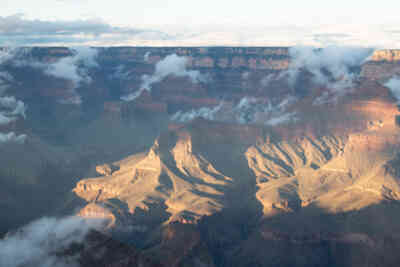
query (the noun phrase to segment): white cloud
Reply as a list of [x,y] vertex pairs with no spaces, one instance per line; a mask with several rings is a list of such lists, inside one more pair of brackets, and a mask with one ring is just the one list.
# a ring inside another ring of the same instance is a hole
[[127,80],[130,78],[131,74],[129,70],[125,70],[125,66],[123,65],[118,65],[117,67],[113,68],[113,72],[107,76],[108,79],[113,80],[118,80],[120,81]]
[[85,67],[91,68],[92,67],[98,67],[96,60],[98,50],[93,48],[85,47],[73,48],[74,53],[72,56],[64,57],[58,61],[54,63],[49,65],[45,71],[45,73],[52,76],[69,80],[73,82],[76,87],[83,81],[90,82],[90,78],[84,70],[79,70],[79,64],[81,64]]
[[289,123],[297,120],[296,117],[296,113],[292,112],[288,113],[281,113],[276,115],[276,116],[269,119],[264,122],[266,123],[264,124],[273,126],[281,124]]
[[350,68],[359,66],[373,53],[373,49],[354,47],[348,47],[330,46],[319,49],[312,47],[300,47],[296,46],[289,49],[291,60],[289,68],[289,81],[294,84],[301,69],[305,69],[313,74],[313,81],[317,84],[325,86],[340,88],[351,87],[355,77]]
[[15,118],[11,118],[6,116],[5,115],[0,113],[0,125],[6,125],[16,120]]
[[74,267],[79,265],[74,258],[62,257],[64,258],[57,257],[56,253],[68,248],[73,242],[82,242],[91,229],[100,227],[103,221],[95,220],[88,221],[82,218],[76,217],[67,217],[62,219],[52,218],[43,218],[33,222],[14,233],[7,235],[4,239],[0,240],[0,266],[14,267],[27,266],[54,267]]
[[171,120],[185,123],[200,117],[208,120],[217,121],[223,121],[232,122],[240,124],[260,124],[273,126],[284,123],[289,123],[296,120],[296,113],[287,111],[288,107],[296,102],[296,98],[288,96],[281,101],[275,101],[273,102],[262,99],[251,97],[244,97],[235,105],[231,105],[221,101],[219,105],[211,108],[209,107],[203,107],[199,109],[194,109],[185,112],[179,111],[171,116]]
[[3,48],[1,49],[0,50],[0,65],[6,62],[11,59],[12,59],[13,56],[12,49],[8,48]]
[[0,95],[2,95],[11,85],[11,84],[14,80],[13,76],[7,72],[3,71],[1,71],[0,74]]
[[187,58],[173,54],[167,56],[156,64],[155,71],[152,75],[142,75],[142,82],[138,91],[135,92],[122,97],[120,98],[125,101],[131,101],[135,99],[140,96],[142,92],[146,90],[150,92],[153,84],[160,82],[168,76],[170,75],[178,77],[188,77],[194,83],[207,81],[207,77],[203,75],[197,70],[186,70],[187,62]]
[[26,118],[26,108],[25,104],[21,101],[12,96],[6,96],[4,97],[0,97],[0,108],[3,108],[9,110],[7,111],[6,111],[2,114],[6,114],[10,116],[21,116],[24,118]]
[[[7,72],[3,71],[0,74],[0,125],[7,125],[17,120],[21,117],[25,119],[26,117],[26,106],[21,100],[17,100],[14,96],[4,96],[4,94],[14,81],[13,76]],[[25,134],[18,135],[13,132],[0,132],[0,143],[8,143],[10,142],[19,144],[23,144],[27,137]],[[4,49],[0,51],[0,66],[6,62],[14,58],[16,54],[16,49]]]
[[12,64],[17,67],[21,67],[28,66],[42,70],[46,75],[71,81],[72,87],[70,90],[68,99],[59,100],[60,103],[69,104],[81,104],[81,97],[75,90],[83,83],[90,83],[92,80],[88,72],[89,69],[98,67],[98,64],[96,60],[98,53],[98,49],[87,47],[76,47],[71,49],[72,51],[72,55],[64,57],[53,63],[44,63],[34,60],[29,56],[31,48],[16,48],[12,50]]
[[[0,131],[0,144],[5,143],[9,143],[24,144],[27,138],[27,135],[24,134],[18,135],[13,132],[5,133],[1,133]],[[1,114],[0,116],[0,122],[1,120]]]
[[[80,95],[75,91],[82,83],[91,83],[92,80],[89,74],[90,69],[98,67],[97,58],[99,49],[82,46],[78,47],[70,48],[71,52],[70,56],[63,57],[53,63],[43,63],[33,59],[30,55],[32,48],[19,48],[7,49],[2,52],[8,55],[3,57],[11,62],[14,66],[19,67],[28,66],[42,70],[46,75],[70,81],[72,86],[69,93],[69,97],[66,99],[59,100],[60,103],[69,104],[81,104],[82,101]],[[1,81],[4,80],[3,75],[0,75],[0,90],[1,88]]]
[[246,97],[242,98],[240,102],[234,107],[232,111],[237,122],[243,124],[252,123],[268,125],[276,125],[281,123],[285,123],[295,119],[295,113],[290,113],[285,110],[292,104],[296,102],[296,98],[289,96],[283,98],[283,100],[279,102],[275,101],[274,102],[268,101],[266,103],[256,98],[252,97]]
[[14,79],[12,75],[7,72],[0,72],[0,80],[3,82],[12,82]]
[[152,54],[150,52],[146,52],[144,56],[144,61],[147,62],[148,62],[150,54]]
[[197,109],[193,109],[189,111],[185,112],[179,111],[174,114],[171,116],[171,120],[176,121],[183,122],[181,123],[189,122],[197,118],[203,118],[209,120],[215,120],[215,116],[217,112],[221,109],[223,103],[222,101],[219,105],[211,108],[209,107],[204,107]]
[[290,62],[288,69],[278,74],[270,74],[260,81],[262,85],[266,86],[274,80],[287,79],[290,86],[294,87],[298,82],[299,75],[304,71],[309,72],[312,76],[312,82],[317,86],[323,87],[326,91],[323,95],[315,100],[313,104],[320,104],[330,102],[335,102],[341,97],[351,92],[354,83],[358,78],[358,74],[356,69],[360,67],[372,54],[375,49],[369,48],[342,46],[329,46],[322,48],[318,48],[307,46],[294,46],[289,49]]
[[392,78],[384,84],[384,85],[390,89],[393,95],[397,100],[400,105],[400,77],[394,77]]
[[81,104],[81,99],[79,95],[76,90],[80,85],[82,83],[89,83],[92,81],[88,73],[88,69],[98,67],[98,64],[96,60],[98,54],[98,50],[94,48],[86,47],[79,47],[73,49],[73,55],[66,57],[61,58],[61,59],[54,63],[49,65],[45,64],[35,65],[44,69],[45,74],[59,78],[68,80],[72,82],[71,97],[68,99],[60,101],[61,103],[72,104]]

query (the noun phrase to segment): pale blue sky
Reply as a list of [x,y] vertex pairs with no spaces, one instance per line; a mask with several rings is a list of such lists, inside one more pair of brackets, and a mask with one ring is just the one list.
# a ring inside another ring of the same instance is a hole
[[[400,28],[400,17],[398,13],[400,9],[400,0],[383,0],[379,1],[361,0],[338,0],[332,1],[310,0],[276,0],[272,1],[252,0],[241,1],[225,0],[200,0],[194,1],[184,0],[41,0],[1,0],[0,19],[16,14],[24,14],[19,19],[30,21],[36,19],[44,21],[74,21],[84,19],[95,19],[99,22],[113,26],[138,29],[157,30],[169,34],[169,37],[155,37],[153,32],[139,38],[149,39],[172,40],[171,36],[181,38],[183,33],[187,37],[190,31],[194,31],[192,35],[201,33],[205,39],[204,34],[212,34],[211,38],[215,39],[216,31],[228,31],[232,34],[236,34],[234,42],[238,43],[244,38],[248,38],[248,28],[265,32],[265,27],[272,27],[295,31],[296,27],[301,27],[305,35],[308,30],[316,34],[324,34],[324,29],[330,34],[347,34],[346,29],[352,29],[352,35],[357,34],[357,28],[366,37],[372,26],[374,32],[385,31],[397,32]],[[0,38],[5,23],[0,20]],[[301,35],[296,37],[301,39]],[[393,42],[397,43],[397,39]]]

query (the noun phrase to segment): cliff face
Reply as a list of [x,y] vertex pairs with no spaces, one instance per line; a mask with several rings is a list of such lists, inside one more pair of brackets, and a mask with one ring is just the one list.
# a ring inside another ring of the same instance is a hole
[[224,69],[235,68],[262,69],[273,69],[277,70],[287,68],[288,64],[288,48],[246,48],[224,47],[192,48],[176,48],[172,47],[164,48],[156,48],[142,47],[131,48],[108,48],[104,53],[104,60],[113,59],[117,59],[122,61],[133,62],[143,62],[146,54],[148,55],[146,61],[150,64],[155,64],[167,55],[176,54],[180,56],[184,56],[188,58],[188,67],[198,69],[204,68],[205,69],[219,68]]
[[381,81],[385,81],[396,75],[400,75],[400,69],[399,65],[400,57],[400,50],[376,50],[367,62],[363,64],[361,73],[363,77],[366,77],[367,79]]
[[[169,55],[174,54],[187,57],[188,61],[187,65],[191,68],[234,68],[265,69],[284,69],[288,67],[289,52],[288,48],[275,47],[189,47],[185,48],[177,47],[113,47],[109,48],[99,48],[99,60],[129,63],[141,63],[154,64]],[[55,47],[53,48],[40,48],[26,49],[25,53],[40,61],[51,63],[59,59],[74,54],[67,48]]]
[[[173,54],[188,57],[188,67],[193,68],[237,68],[244,67],[250,69],[274,69],[279,70],[287,68],[290,61],[289,48],[285,47],[184,47],[112,47],[110,48],[99,48],[99,60],[112,60],[116,62],[135,63],[143,63],[154,64],[169,55]],[[69,48],[55,47],[53,48],[40,48],[26,49],[25,53],[41,61],[50,63],[55,61],[60,58],[73,55]],[[400,50],[392,49],[375,50],[369,58],[367,62],[395,62],[400,61]]]

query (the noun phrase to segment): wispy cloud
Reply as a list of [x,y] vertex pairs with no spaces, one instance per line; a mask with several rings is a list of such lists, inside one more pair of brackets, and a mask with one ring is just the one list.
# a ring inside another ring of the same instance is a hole
[[[17,100],[14,96],[6,95],[7,91],[14,83],[14,78],[11,74],[6,71],[1,71],[0,74],[0,126],[6,126],[11,123],[21,118],[26,119],[26,111],[27,107],[25,105],[21,100]],[[12,131],[10,132],[0,132],[0,143],[8,143],[12,142],[14,143],[23,144],[27,137],[25,134],[18,135]],[[15,51],[11,49],[5,49],[0,51],[0,67],[5,63],[13,59],[15,55]]]
[[[82,100],[76,89],[83,83],[91,83],[91,78],[87,69],[99,67],[96,61],[98,50],[94,48],[84,47],[78,47],[71,50],[73,55],[64,57],[53,63],[46,64],[30,59],[29,55],[30,49],[26,48],[10,48],[0,50],[0,67],[7,63],[13,64],[15,66],[28,66],[40,69],[47,75],[70,81],[71,85],[69,89],[68,96],[59,100],[60,103],[67,104],[81,104]],[[9,93],[10,89],[15,82],[13,77],[8,71],[0,71],[0,125],[6,126],[20,119],[25,119],[27,107],[22,101],[17,99]],[[17,134],[12,131],[8,132],[4,131],[0,133],[0,143],[14,143],[23,144],[28,137],[24,134]]]
[[197,118],[202,118],[213,121],[221,121],[232,122],[240,124],[252,124],[269,125],[274,126],[280,124],[296,121],[296,113],[287,111],[288,107],[296,102],[296,98],[288,96],[279,101],[270,101],[253,97],[243,97],[240,101],[233,105],[223,101],[221,101],[219,105],[214,107],[204,107],[187,111],[179,111],[171,116],[171,120],[184,123],[189,122]]
[[316,84],[325,86],[342,88],[352,86],[355,77],[351,69],[351,68],[360,66],[373,52],[373,49],[356,47],[336,46],[329,46],[324,48],[318,49],[314,47],[306,47],[296,46],[289,49],[289,52],[291,59],[288,72],[289,78],[289,82],[293,84],[296,82],[301,69],[304,69],[313,74],[313,80]]
[[85,83],[88,84],[92,82],[92,79],[89,74],[90,69],[96,68],[100,67],[97,62],[98,49],[89,47],[82,46],[80,47],[70,48],[71,55],[63,57],[52,63],[45,63],[34,60],[28,56],[22,57],[18,55],[22,52],[18,50],[27,50],[27,48],[20,48],[16,49],[14,60],[10,61],[13,65],[18,67],[23,66],[28,66],[42,70],[46,75],[70,81],[71,83],[67,88],[68,92],[67,96],[59,100],[60,103],[67,104],[81,104],[82,102],[81,97],[76,90],[81,85]]
[[46,65],[44,67],[46,74],[52,76],[59,78],[68,80],[72,82],[71,97],[67,99],[62,100],[62,103],[73,104],[81,104],[82,101],[80,95],[76,92],[76,88],[83,82],[90,83],[91,79],[87,72],[88,68],[95,68],[99,66],[96,59],[98,53],[97,49],[86,47],[80,47],[73,50],[74,54],[71,56],[62,58],[58,61],[52,64]]
[[[79,47],[69,48],[70,55],[61,58],[54,62],[44,63],[36,59],[32,58],[31,52],[32,48],[28,47],[20,47],[4,49],[2,52],[11,56],[4,56],[3,62],[7,62],[16,67],[25,67],[27,66],[41,70],[46,75],[65,80],[70,81],[70,84],[66,88],[68,94],[58,101],[64,104],[81,104],[82,100],[76,89],[83,84],[89,84],[93,81],[89,74],[91,70],[99,67],[97,60],[98,52],[99,52],[98,48],[94,48],[85,46],[77,46]],[[2,75],[0,71],[0,90],[1,86]],[[7,74],[2,74],[6,77]]]
[[[14,133],[16,132],[1,133],[0,131],[0,144],[3,143],[9,143],[24,144],[27,138],[27,136],[26,134],[22,134],[18,135]],[[1,117],[0,115],[0,119],[1,121]]]
[[242,98],[238,104],[234,107],[232,112],[236,121],[242,124],[254,123],[259,124],[270,125],[274,126],[282,123],[286,123],[295,120],[295,113],[290,112],[286,111],[289,106],[296,102],[297,99],[291,96],[287,96],[280,101],[269,101],[265,102],[253,97],[246,97]]
[[207,81],[207,77],[196,70],[187,70],[187,57],[179,56],[175,54],[172,54],[167,56],[156,64],[155,70],[152,75],[143,75],[141,84],[139,90],[122,97],[121,99],[125,101],[131,101],[135,99],[141,95],[144,90],[150,92],[153,84],[160,82],[170,75],[178,77],[186,77],[190,79],[194,83]]
[[359,76],[357,69],[371,56],[374,50],[373,48],[368,48],[348,46],[338,46],[337,45],[320,48],[309,46],[296,46],[289,48],[290,61],[288,69],[278,74],[270,74],[260,81],[262,85],[266,86],[275,80],[287,79],[290,86],[294,88],[299,83],[299,79],[304,77],[303,73],[307,72],[311,75],[311,79],[315,86],[323,87],[325,91],[322,96],[318,97],[313,104],[322,104],[328,102],[336,102],[338,98],[344,96],[350,92]]
[[193,109],[189,111],[186,112],[180,111],[177,112],[171,116],[171,120],[180,122],[185,123],[185,122],[189,122],[197,118],[201,118],[209,120],[216,120],[215,116],[217,113],[221,108],[223,104],[223,102],[221,102],[218,106],[212,107],[204,107],[197,109]]
[[[5,97],[0,97],[0,115],[2,115],[6,117],[12,121],[12,120],[16,120],[18,116],[25,118],[26,118],[26,108],[25,104],[21,101],[12,96],[3,96]],[[1,121],[0,124],[1,126]]]
[[393,95],[397,100],[400,105],[400,77],[394,77],[392,78],[384,84],[385,86],[389,88]]
[[91,229],[101,227],[102,221],[96,220],[92,220],[88,223],[85,219],[77,217],[67,217],[62,219],[52,218],[43,218],[33,222],[12,234],[8,234],[4,239],[0,240],[0,266],[14,267],[27,266],[56,267],[73,267],[78,266],[76,259],[68,256],[60,257],[57,254],[68,248],[72,244],[82,242]]

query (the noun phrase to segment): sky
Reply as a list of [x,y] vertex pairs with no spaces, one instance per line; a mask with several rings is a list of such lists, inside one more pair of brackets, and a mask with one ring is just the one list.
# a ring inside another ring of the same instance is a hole
[[112,0],[1,0],[2,6],[0,13],[0,45],[152,45],[156,46],[171,45],[262,45],[307,45],[324,46],[334,44],[339,44],[396,48],[400,47],[400,17],[397,12],[400,8],[400,1],[390,0],[375,1],[347,0],[326,1],[314,0],[281,0],[277,1],[255,0],[240,1],[216,0],[191,1],[185,0]]

